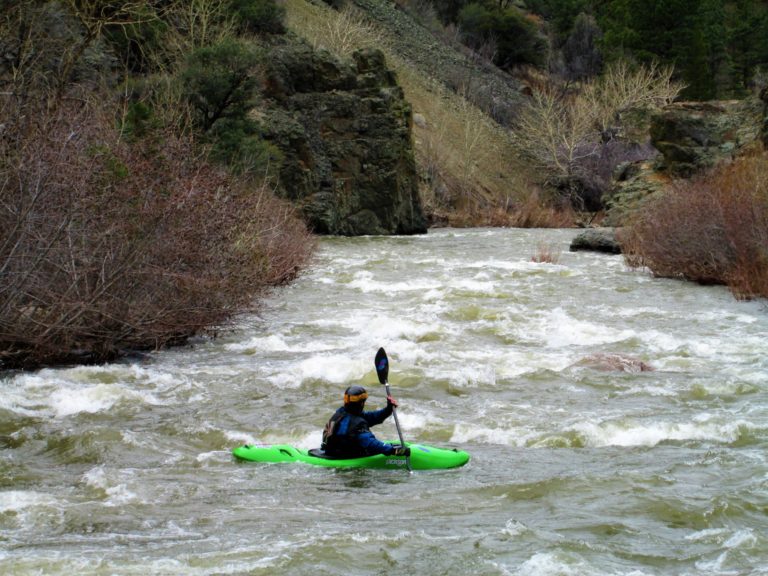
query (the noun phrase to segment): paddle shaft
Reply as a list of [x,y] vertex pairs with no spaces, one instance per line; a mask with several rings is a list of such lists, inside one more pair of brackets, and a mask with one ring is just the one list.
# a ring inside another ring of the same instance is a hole
[[[400,442],[403,448],[405,448],[405,445],[396,410],[396,408],[393,404],[392,411]],[[384,383],[387,397],[391,396],[389,385],[387,382]]]
[[[380,348],[378,351],[374,360],[375,365],[379,382],[385,386],[386,396],[390,399],[391,395],[388,381],[389,361],[384,348]],[[401,446],[404,450],[406,448],[399,422],[395,406],[392,404],[392,411]],[[410,457],[406,455],[406,466],[409,472],[412,472],[412,468],[410,462]]]

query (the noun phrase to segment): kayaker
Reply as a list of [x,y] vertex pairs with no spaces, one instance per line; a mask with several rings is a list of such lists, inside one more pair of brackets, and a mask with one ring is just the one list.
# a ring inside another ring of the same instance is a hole
[[378,454],[405,456],[410,456],[410,448],[381,442],[374,436],[369,427],[382,423],[393,413],[393,408],[398,406],[397,400],[387,395],[387,407],[376,411],[364,411],[365,402],[368,397],[366,390],[362,386],[354,385],[346,389],[344,395],[344,405],[335,412],[328,422],[324,430],[321,448],[329,458],[353,458]]

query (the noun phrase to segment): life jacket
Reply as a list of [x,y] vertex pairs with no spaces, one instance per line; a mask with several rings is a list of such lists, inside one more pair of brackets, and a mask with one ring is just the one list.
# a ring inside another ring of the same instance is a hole
[[342,407],[337,410],[329,420],[323,432],[321,448],[330,457],[352,458],[366,455],[365,450],[360,446],[357,438],[360,433],[369,430],[367,421],[361,416],[348,412]]

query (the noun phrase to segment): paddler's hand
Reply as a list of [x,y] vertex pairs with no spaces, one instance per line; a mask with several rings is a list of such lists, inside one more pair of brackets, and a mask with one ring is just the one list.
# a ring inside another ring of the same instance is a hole
[[393,454],[393,455],[398,456],[406,456],[406,457],[410,456],[411,451],[409,447],[401,447],[399,446],[394,449]]
[[399,407],[399,403],[390,395],[387,396],[387,401],[388,405],[393,407],[395,408]]

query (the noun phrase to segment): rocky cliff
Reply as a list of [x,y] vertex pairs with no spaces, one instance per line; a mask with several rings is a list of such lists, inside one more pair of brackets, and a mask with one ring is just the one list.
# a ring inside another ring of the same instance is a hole
[[418,192],[418,181],[411,136],[412,112],[392,72],[388,69],[382,52],[378,50],[357,51],[350,63],[340,62],[325,51],[318,52],[303,44],[288,44],[273,50],[266,75],[266,96],[270,102],[262,119],[266,137],[279,147],[283,154],[277,193],[293,200],[302,210],[311,226],[317,233],[347,235],[425,233],[426,225]]
[[619,166],[614,177],[614,186],[606,202],[608,209],[607,225],[618,226],[624,225],[633,212],[641,207],[645,200],[663,189],[671,179],[690,177],[743,154],[768,146],[768,90],[763,90],[762,96],[736,101],[685,102],[671,104],[655,114],[651,120],[650,135],[652,145],[660,152],[654,160],[626,164]]
[[653,117],[650,132],[652,145],[663,154],[658,169],[668,171],[671,175],[687,177],[732,158],[760,142],[764,115],[763,103],[757,97],[743,100],[675,103],[666,107]]

